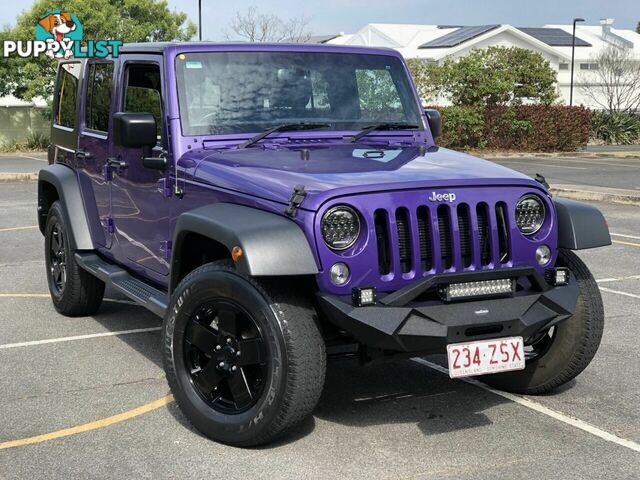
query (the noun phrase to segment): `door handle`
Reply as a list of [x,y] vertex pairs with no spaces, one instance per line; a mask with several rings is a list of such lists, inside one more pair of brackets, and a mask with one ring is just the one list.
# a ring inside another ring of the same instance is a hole
[[91,153],[88,152],[83,150],[76,150],[74,153],[75,158],[78,160],[86,160],[91,158],[92,157]]
[[126,169],[129,165],[124,161],[118,158],[110,157],[111,158],[107,158],[107,163],[108,167],[118,169]]

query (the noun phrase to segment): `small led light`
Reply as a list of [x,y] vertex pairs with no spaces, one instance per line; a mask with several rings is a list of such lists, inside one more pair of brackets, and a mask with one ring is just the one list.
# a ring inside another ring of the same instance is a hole
[[376,290],[374,286],[370,288],[352,288],[352,298],[354,306],[360,307],[370,305],[374,305],[376,302]]
[[564,267],[560,267],[553,269],[547,269],[545,272],[545,278],[548,283],[554,286],[563,286],[569,284],[569,269]]
[[544,266],[550,262],[551,258],[551,251],[549,247],[545,245],[540,245],[536,250],[536,260],[539,265]]
[[337,286],[341,286],[347,283],[350,275],[350,271],[347,265],[340,262],[333,265],[330,270],[330,278],[332,283]]

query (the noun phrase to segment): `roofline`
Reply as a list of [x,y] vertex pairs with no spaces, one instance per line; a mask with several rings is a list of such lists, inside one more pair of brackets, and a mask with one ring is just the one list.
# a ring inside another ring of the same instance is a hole
[[507,31],[524,40],[535,45],[540,49],[548,53],[559,57],[566,60],[570,59],[570,57],[534,37],[519,30],[516,27],[506,24],[491,30],[458,45],[450,48],[444,47],[447,51],[439,55],[435,55],[431,58],[435,60],[439,60],[458,52],[501,33]]
[[266,43],[232,42],[150,42],[147,43],[123,44],[120,48],[120,53],[156,53],[160,54],[170,51],[210,51],[214,52],[233,51],[237,52],[244,51],[274,51],[278,52],[289,51],[302,52],[300,51],[338,53],[353,53],[372,54],[402,57],[396,49],[384,47],[378,47],[316,43]]

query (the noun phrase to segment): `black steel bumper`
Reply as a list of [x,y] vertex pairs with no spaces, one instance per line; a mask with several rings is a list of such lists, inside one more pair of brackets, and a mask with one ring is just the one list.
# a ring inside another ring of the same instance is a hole
[[[512,296],[482,300],[447,302],[436,300],[420,302],[408,300],[414,295],[404,296],[406,302],[399,306],[397,300],[402,295],[392,294],[392,302],[385,302],[385,296],[374,306],[355,307],[349,298],[318,293],[320,308],[328,320],[354,337],[360,342],[372,347],[405,352],[444,353],[447,344],[508,336],[522,336],[525,340],[543,329],[548,328],[570,317],[575,310],[579,293],[575,277],[571,274],[568,286],[550,287],[539,276],[534,278],[528,271],[531,282],[526,282],[528,288],[516,292]],[[464,281],[475,281],[483,277],[474,273],[435,277],[421,282],[428,286]],[[405,290],[421,291],[416,283]]]

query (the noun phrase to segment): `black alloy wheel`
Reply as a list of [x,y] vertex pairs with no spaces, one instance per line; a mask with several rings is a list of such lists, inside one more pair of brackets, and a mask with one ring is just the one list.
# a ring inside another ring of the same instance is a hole
[[66,241],[64,231],[59,222],[56,222],[52,229],[49,240],[50,260],[50,280],[52,288],[56,295],[62,295],[66,286],[67,276],[67,262],[65,246]]
[[215,300],[206,303],[195,312],[189,321],[185,334],[185,359],[193,385],[204,400],[215,410],[224,414],[235,414],[244,412],[253,406],[260,397],[268,379],[265,346],[259,327],[249,313],[239,306],[227,300]]

